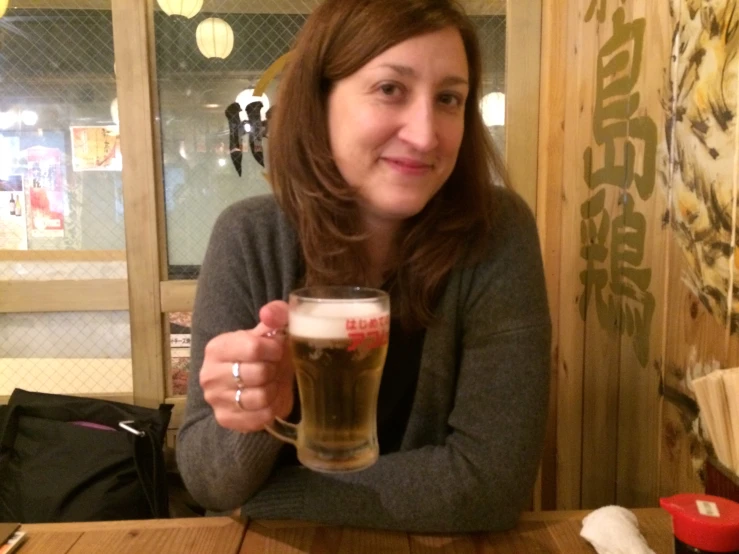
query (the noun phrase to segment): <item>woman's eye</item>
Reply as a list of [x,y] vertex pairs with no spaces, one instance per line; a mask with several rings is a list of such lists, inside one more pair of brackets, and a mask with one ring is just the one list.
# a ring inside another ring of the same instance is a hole
[[389,96],[393,96],[398,90],[398,86],[394,84],[390,83],[388,83],[380,86],[380,90],[384,95]]
[[442,94],[439,98],[441,103],[447,106],[454,107],[458,107],[462,105],[462,100],[458,95],[452,94]]

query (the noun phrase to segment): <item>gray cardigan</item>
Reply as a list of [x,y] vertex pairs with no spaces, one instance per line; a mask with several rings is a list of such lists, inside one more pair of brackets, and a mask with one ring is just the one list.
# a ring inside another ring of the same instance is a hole
[[292,448],[263,431],[245,435],[219,426],[198,382],[206,343],[219,333],[255,327],[260,307],[273,299],[285,299],[300,275],[300,255],[295,233],[271,196],[246,199],[226,209],[216,222],[200,274],[193,317],[191,370],[185,418],[177,439],[177,462],[186,486],[195,499],[211,510],[229,510],[243,505],[243,514],[257,518],[302,519],[334,524],[425,532],[463,532],[512,528],[529,500],[540,457],[547,413],[551,329],[537,232],[533,215],[518,196],[508,190],[496,189],[497,216],[485,259],[476,266],[454,269],[437,307],[437,321],[426,330],[415,397],[400,451],[382,456],[370,469],[350,474],[320,474],[301,467],[274,467],[280,448]]

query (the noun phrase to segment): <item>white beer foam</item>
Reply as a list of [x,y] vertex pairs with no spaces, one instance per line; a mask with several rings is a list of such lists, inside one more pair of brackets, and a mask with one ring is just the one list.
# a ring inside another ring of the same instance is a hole
[[348,335],[346,324],[347,320],[362,318],[375,318],[389,315],[389,311],[374,303],[348,302],[344,303],[326,304],[321,303],[309,304],[303,304],[297,308],[292,308],[289,315],[289,334],[305,338],[330,339],[345,339]]

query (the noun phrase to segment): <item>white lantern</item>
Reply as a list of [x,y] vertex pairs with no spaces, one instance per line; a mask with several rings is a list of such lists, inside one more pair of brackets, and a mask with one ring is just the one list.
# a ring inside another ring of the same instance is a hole
[[196,29],[196,38],[198,47],[201,53],[207,58],[217,58],[226,59],[233,49],[234,39],[233,30],[227,22],[219,18],[208,18],[201,22]]
[[167,15],[178,15],[183,16],[189,19],[195,16],[201,9],[203,5],[203,0],[157,0],[160,7]]
[[23,110],[21,113],[21,120],[24,125],[29,126],[34,126],[38,121],[38,115],[36,111],[30,110]]
[[505,95],[501,92],[494,92],[487,94],[482,98],[481,107],[482,114],[485,125],[489,127],[496,126],[501,126],[505,125]]
[[0,0],[0,17],[4,17],[3,16],[8,8],[9,0]]

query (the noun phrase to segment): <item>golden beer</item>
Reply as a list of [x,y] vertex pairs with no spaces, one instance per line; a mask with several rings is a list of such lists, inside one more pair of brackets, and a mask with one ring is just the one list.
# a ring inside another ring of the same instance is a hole
[[387,350],[387,343],[375,346],[369,339],[351,351],[352,340],[316,339],[290,336],[290,349],[295,367],[302,412],[302,439],[298,451],[298,457],[302,464],[318,469],[327,465],[333,471],[341,470],[348,471],[369,466],[376,460],[378,453],[376,426],[376,409],[382,372]]

